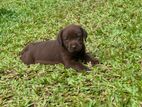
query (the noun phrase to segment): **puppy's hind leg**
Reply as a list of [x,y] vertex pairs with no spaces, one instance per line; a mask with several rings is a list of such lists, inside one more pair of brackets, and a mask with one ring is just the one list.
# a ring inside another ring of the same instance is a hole
[[25,50],[24,48],[23,51],[21,53],[20,59],[26,64],[28,65],[33,64],[34,64],[34,60],[32,56],[30,51],[29,50],[29,44],[26,48],[25,46]]
[[32,57],[31,53],[28,51],[26,52],[21,55],[21,59],[24,63],[28,65],[33,64],[34,64],[34,59]]

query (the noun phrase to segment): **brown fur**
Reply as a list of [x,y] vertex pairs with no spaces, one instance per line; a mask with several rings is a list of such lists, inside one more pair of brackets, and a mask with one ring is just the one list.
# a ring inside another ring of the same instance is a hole
[[96,59],[91,58],[86,52],[85,49],[84,41],[85,41],[87,37],[87,33],[84,29],[77,25],[70,25],[60,31],[57,37],[57,40],[52,40],[44,41],[40,42],[32,43],[26,46],[21,53],[21,59],[24,63],[28,65],[37,63],[44,64],[56,64],[61,63],[65,65],[65,67],[70,67],[75,69],[79,71],[81,70],[85,70],[86,71],[90,70],[89,68],[83,65],[80,61],[85,62],[83,63],[90,62],[91,62],[92,65],[98,64],[100,62]]

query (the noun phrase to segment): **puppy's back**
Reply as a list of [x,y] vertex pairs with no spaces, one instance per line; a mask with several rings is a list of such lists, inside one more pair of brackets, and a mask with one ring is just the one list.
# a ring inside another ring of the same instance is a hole
[[28,64],[32,64],[40,62],[58,63],[61,62],[60,53],[59,55],[60,48],[58,42],[55,40],[47,40],[49,41],[44,41],[40,42],[32,43],[26,46],[21,53],[21,59],[24,63],[30,65]]

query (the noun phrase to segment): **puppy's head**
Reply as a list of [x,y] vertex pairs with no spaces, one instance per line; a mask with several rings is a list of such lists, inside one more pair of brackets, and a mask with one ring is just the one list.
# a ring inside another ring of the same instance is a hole
[[87,33],[84,29],[77,25],[70,25],[68,26],[59,32],[58,37],[58,39],[59,43],[71,53],[75,52],[79,52],[83,47],[84,45],[83,41],[84,43],[84,39],[86,42],[87,34]]

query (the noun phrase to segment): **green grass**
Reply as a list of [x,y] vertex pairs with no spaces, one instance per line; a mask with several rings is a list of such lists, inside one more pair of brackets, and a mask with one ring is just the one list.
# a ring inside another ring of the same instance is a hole
[[[139,107],[142,105],[142,0],[1,0],[0,3],[0,106],[3,107],[65,107],[67,106],[72,107]],[[24,47],[29,42],[47,39],[55,39],[59,30],[67,25],[72,23],[79,24],[88,31],[88,36],[86,44],[87,51],[91,52],[93,56],[97,56],[102,63],[102,65],[94,66],[91,73],[79,73],[72,69],[65,69],[62,64],[54,65],[38,65],[40,64],[33,65],[29,68],[20,61],[19,57],[19,53]]]

